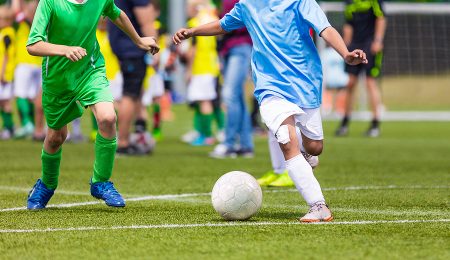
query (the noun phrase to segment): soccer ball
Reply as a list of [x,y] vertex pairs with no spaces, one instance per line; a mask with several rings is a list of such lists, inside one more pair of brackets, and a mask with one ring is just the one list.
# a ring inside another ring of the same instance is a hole
[[152,137],[150,133],[146,132],[142,133],[132,133],[130,136],[130,144],[134,145],[141,152],[147,154],[151,154],[154,149],[156,143],[155,141]]
[[247,173],[240,171],[233,171],[228,173],[227,173],[220,177],[215,184],[212,191],[212,203],[215,210],[226,220],[245,220],[255,215],[260,208],[262,203],[262,192],[261,188],[254,177]]

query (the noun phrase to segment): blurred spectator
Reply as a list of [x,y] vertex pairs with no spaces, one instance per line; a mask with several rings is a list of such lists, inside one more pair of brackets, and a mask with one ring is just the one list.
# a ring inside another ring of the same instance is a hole
[[[118,57],[123,77],[123,96],[119,106],[118,117],[118,127],[119,129],[117,154],[134,155],[144,153],[129,143],[130,132],[130,128],[134,119],[140,108],[140,100],[142,93],[143,82],[146,72],[147,65],[144,59],[146,52],[136,47],[129,37],[117,27],[110,24],[108,28],[110,43],[113,51]],[[116,0],[115,2],[118,7],[127,14],[139,34],[143,36],[155,36],[156,32],[154,27],[155,11],[153,6],[150,0]]]
[[30,56],[26,50],[26,44],[34,16],[37,8],[38,0],[23,1],[17,0],[13,4],[16,14],[17,29],[16,34],[16,66],[14,74],[14,92],[17,104],[18,111],[21,118],[21,128],[17,129],[15,133],[15,138],[24,138],[33,135],[33,139],[39,141],[43,141],[45,137],[44,118],[41,99],[42,95],[41,80],[41,71],[42,57]]
[[0,136],[2,140],[11,138],[13,134],[14,128],[12,116],[12,105],[13,93],[12,84],[14,71],[15,47],[15,32],[12,26],[13,20],[13,13],[9,6],[5,5],[0,6],[0,106],[3,122],[3,129]]
[[[247,30],[243,28],[225,35],[221,42],[220,54],[222,62],[223,85],[222,96],[226,111],[225,137],[225,141],[215,147],[214,151],[210,153],[210,157],[216,157],[220,158],[229,157],[234,157],[238,155],[249,157],[253,156],[254,147],[252,133],[252,126],[250,117],[245,100],[245,84],[250,67],[250,62],[252,50],[252,42]],[[239,0],[222,0],[222,17],[232,9]],[[236,144],[238,144],[239,149],[235,149]]]

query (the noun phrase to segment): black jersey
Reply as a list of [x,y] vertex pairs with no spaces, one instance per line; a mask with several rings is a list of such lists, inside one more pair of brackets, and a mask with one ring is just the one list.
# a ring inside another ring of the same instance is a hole
[[352,43],[365,43],[373,41],[375,29],[375,20],[379,17],[384,17],[383,0],[346,0],[345,15],[346,23],[352,26],[353,30]]

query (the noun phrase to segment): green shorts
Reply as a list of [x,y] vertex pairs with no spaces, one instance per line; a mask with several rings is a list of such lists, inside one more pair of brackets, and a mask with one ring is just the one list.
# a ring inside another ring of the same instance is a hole
[[42,101],[43,109],[47,124],[49,128],[57,130],[60,129],[75,119],[82,116],[84,109],[89,106],[101,102],[113,102],[113,98],[109,87],[109,83],[104,74],[99,72],[90,75],[88,79],[83,81],[75,90],[67,92],[63,95],[57,95],[44,90],[42,97]]

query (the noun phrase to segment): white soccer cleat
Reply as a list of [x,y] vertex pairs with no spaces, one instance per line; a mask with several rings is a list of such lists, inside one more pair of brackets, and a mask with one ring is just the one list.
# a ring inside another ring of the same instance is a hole
[[303,152],[301,152],[303,156],[310,165],[312,168],[312,169],[316,168],[319,164],[319,158],[318,156],[314,156],[302,151]]
[[302,222],[308,223],[315,222],[328,222],[333,220],[333,217],[331,212],[327,205],[323,202],[319,202],[311,206],[311,207],[307,214],[303,216],[300,220]]

